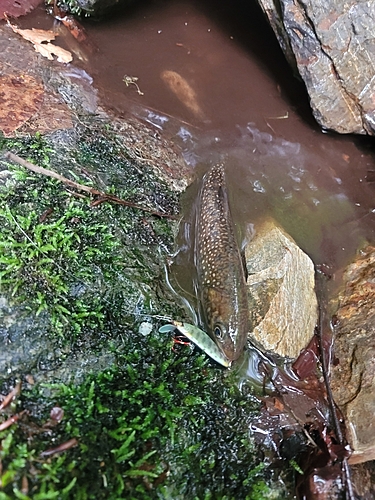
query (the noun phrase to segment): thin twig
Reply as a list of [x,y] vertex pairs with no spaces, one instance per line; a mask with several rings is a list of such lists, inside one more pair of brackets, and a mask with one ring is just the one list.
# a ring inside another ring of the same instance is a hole
[[55,179],[65,184],[78,190],[84,191],[100,198],[93,201],[91,205],[94,206],[104,202],[111,202],[122,205],[127,206],[144,211],[156,216],[177,220],[177,217],[173,215],[160,212],[119,198],[113,195],[104,193],[93,188],[73,181],[55,172],[31,163],[10,152],[6,152],[4,157],[36,173],[44,175]]
[[344,445],[344,437],[341,428],[340,422],[337,413],[336,404],[335,404],[333,396],[329,378],[329,367],[327,363],[326,353],[324,352],[323,341],[323,335],[325,315],[324,307],[322,306],[323,298],[323,287],[320,282],[320,287],[318,287],[319,296],[318,305],[318,326],[317,330],[322,370],[324,380],[327,392],[327,397],[330,408],[336,436],[340,445]]
[[[323,376],[327,392],[327,396],[330,408],[337,439],[340,445],[344,447],[346,444],[346,440],[343,434],[337,412],[336,404],[334,400],[329,377],[329,367],[328,367],[323,345],[323,337],[325,317],[325,309],[323,305],[323,299],[325,298],[324,289],[322,281],[322,277],[317,279],[317,289],[319,297],[318,302],[318,312],[319,316],[318,331],[318,335],[320,354]],[[350,468],[349,468],[347,459],[345,456],[342,460],[342,471],[345,487],[346,485],[345,492],[346,500],[355,500],[355,497],[351,480]]]
[[17,396],[19,395],[21,388],[21,382],[18,382],[12,391],[6,396],[4,398],[0,404],[0,410],[1,410],[7,406],[8,406],[11,401]]

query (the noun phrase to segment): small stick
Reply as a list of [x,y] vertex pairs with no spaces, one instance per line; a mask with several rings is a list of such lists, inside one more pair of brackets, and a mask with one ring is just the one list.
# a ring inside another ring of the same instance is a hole
[[107,194],[85,185],[73,181],[55,172],[31,163],[10,152],[6,152],[4,156],[14,162],[36,173],[44,175],[55,179],[69,186],[79,190],[87,192],[95,196],[100,196],[98,200],[93,201],[91,205],[95,206],[103,202],[109,201],[141,210],[156,216],[177,220],[177,217],[173,215],[164,213],[123,200],[113,195]]
[[[333,422],[333,427],[338,441],[341,446],[345,446],[346,440],[341,429],[340,422],[337,412],[330,383],[329,368],[325,354],[323,344],[323,338],[325,319],[325,308],[323,305],[323,301],[325,297],[324,289],[321,276],[318,275],[320,279],[317,279],[317,292],[319,293],[318,308],[318,326],[317,330],[319,343],[320,354],[323,376],[327,392],[327,397]],[[345,493],[346,500],[355,500],[355,497],[352,484],[350,468],[349,468],[347,459],[345,456],[342,460],[342,464],[343,482],[346,486]]]
[[6,396],[4,398],[0,404],[0,410],[1,410],[7,406],[8,406],[11,401],[17,396],[19,395],[21,387],[21,382],[18,382],[12,391]]
[[54,448],[51,448],[42,452],[41,452],[40,456],[43,457],[47,457],[53,455],[57,453],[60,453],[78,445],[78,441],[75,437],[61,444]]
[[0,431],[2,431],[6,429],[18,421],[19,417],[20,416],[16,414],[0,424]]
[[12,416],[5,421],[0,424],[0,431],[2,431],[6,429],[15,423],[21,418],[23,414],[27,413],[27,410],[24,410],[18,414],[16,414]]

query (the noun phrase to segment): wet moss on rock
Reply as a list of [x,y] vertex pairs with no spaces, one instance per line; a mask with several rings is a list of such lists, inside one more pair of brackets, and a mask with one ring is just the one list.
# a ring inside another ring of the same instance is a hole
[[[57,5],[61,10],[77,16],[96,16],[101,15],[108,11],[111,8],[118,6],[119,3],[124,6],[127,7],[137,3],[136,0],[114,0],[58,0]],[[53,4],[53,0],[46,0],[46,4],[49,5]]]
[[[4,440],[2,458],[6,482],[2,490],[10,496],[20,490],[23,476],[28,478],[29,493],[25,498],[123,499],[134,498],[205,498],[210,499],[267,498],[271,491],[261,479],[261,467],[255,467],[253,445],[247,434],[247,420],[254,409],[251,405],[237,406],[235,397],[223,389],[222,370],[210,366],[210,362],[202,355],[187,353],[176,354],[155,336],[147,340],[141,339],[133,332],[121,347],[121,353],[117,358],[117,363],[101,373],[90,375],[78,386],[66,384],[49,384],[43,388],[49,395],[51,403],[56,401],[65,411],[64,419],[50,436],[34,428],[38,425],[40,430],[47,417],[36,419],[30,416],[11,431],[4,431],[0,436]],[[80,444],[61,455],[41,460],[40,453],[55,444],[65,442],[75,436]],[[40,387],[22,393],[24,409],[33,400],[40,400]],[[262,492],[261,496],[254,496],[255,491]],[[35,435],[30,443],[30,432]]]
[[[166,251],[172,247],[176,225],[173,221],[155,218],[134,208],[105,204],[92,208],[89,198],[75,195],[55,180],[34,174],[8,162],[0,159],[0,214],[2,229],[0,236],[0,294],[2,350],[0,368],[1,393],[6,394],[14,385],[17,378],[23,380],[23,388],[16,405],[0,413],[2,422],[13,414],[19,415],[18,423],[0,432],[1,485],[0,500],[26,499],[191,499],[280,498],[266,481],[268,473],[259,459],[248,429],[251,418],[258,409],[258,401],[242,396],[226,377],[226,373],[197,350],[186,346],[175,346],[167,336],[157,333],[161,322],[151,315],[162,314],[184,319],[184,309],[166,286],[164,278]],[[147,166],[131,161],[118,136],[109,126],[98,122],[67,133],[2,141],[2,150],[11,150],[26,159],[77,181],[157,209],[176,214],[178,210],[178,197]],[[79,444],[61,454],[44,456],[40,453],[75,438]],[[51,424],[50,411],[56,405],[65,411],[61,423]],[[146,337],[138,330],[141,322],[149,322],[153,331]]]

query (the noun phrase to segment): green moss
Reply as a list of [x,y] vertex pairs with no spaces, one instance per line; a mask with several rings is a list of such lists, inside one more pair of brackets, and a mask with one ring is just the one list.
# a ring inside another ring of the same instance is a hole
[[[147,341],[132,332],[118,351],[117,364],[96,375],[89,375],[81,385],[45,384],[44,391],[65,410],[64,420],[53,431],[53,436],[47,436],[42,430],[48,412],[38,418],[29,417],[12,430],[2,433],[3,491],[9,495],[20,489],[22,477],[27,475],[32,498],[53,498],[58,491],[58,498],[98,499],[141,498],[257,498],[250,496],[255,489],[269,490],[261,478],[262,467],[256,467],[253,444],[248,436],[247,421],[255,411],[254,404],[241,402],[241,395],[230,396],[223,380],[223,370],[213,367],[203,355],[191,354],[189,349],[179,355],[172,351],[163,338],[155,334]],[[79,445],[58,456],[41,461],[40,452],[74,437],[78,439]],[[32,414],[33,403],[41,399],[40,388],[23,392],[24,405]],[[31,424],[39,426],[40,432],[34,435],[31,441],[29,436]]]
[[[24,386],[16,409],[9,410],[8,414],[25,411],[16,424],[0,433],[1,484],[0,499],[136,499],[202,499],[273,498],[267,470],[260,462],[249,434],[249,422],[258,409],[258,402],[241,395],[224,371],[203,355],[187,346],[175,346],[167,336],[158,333],[159,324],[151,315],[160,314],[183,318],[183,309],[164,283],[164,256],[158,249],[172,246],[175,224],[149,215],[134,208],[105,204],[92,208],[89,198],[73,196],[61,183],[26,171],[3,160],[0,165],[8,171],[0,191],[0,215],[2,230],[0,237],[0,290],[8,305],[8,320],[1,325],[5,332],[13,320],[12,339],[27,356],[17,374],[14,359],[10,364],[13,376],[1,373],[3,395],[14,385],[15,375],[24,378]],[[96,124],[89,129],[85,127],[72,137],[31,137],[17,141],[3,140],[3,147],[72,179],[165,212],[177,213],[177,196],[146,167],[131,161],[118,136],[108,127]],[[41,369],[42,362],[35,363],[41,344],[48,343],[48,350],[56,356],[58,367]],[[79,444],[59,455],[44,456],[40,453],[75,438]],[[59,424],[51,425],[49,414],[55,404],[64,409],[64,418]],[[146,338],[138,332],[139,322],[145,320],[153,323],[153,331]],[[24,375],[32,372],[37,384],[27,384]],[[104,352],[108,361],[95,364]]]
[[[83,328],[102,328],[107,301],[122,302],[121,312],[129,315],[140,295],[140,283],[134,286],[141,279],[144,288],[154,282],[156,273],[160,273],[149,249],[143,248],[144,244],[166,244],[172,233],[171,224],[161,220],[157,221],[147,220],[144,213],[138,210],[105,204],[92,209],[89,198],[74,197],[60,182],[9,165],[16,181],[0,190],[0,220],[2,225],[0,267],[1,290],[29,311],[36,311],[36,315],[46,313],[56,334],[73,337],[81,332]],[[99,151],[108,151],[108,141],[99,141],[101,150],[91,136],[89,141],[83,142],[75,160],[94,170],[98,161],[110,182],[116,182],[116,176],[121,176],[121,169],[127,169],[127,178],[133,193],[140,192],[143,200],[157,195],[153,189],[156,183],[147,186],[147,174],[142,175],[137,168],[129,169],[129,161],[120,162],[117,156],[116,171],[110,170],[118,151],[113,150],[106,162],[100,158]],[[47,143],[43,145],[41,137],[36,137],[34,141],[12,142],[11,147],[28,159],[40,163],[45,167],[50,167],[48,155],[52,150]],[[119,180],[117,188],[118,195],[129,200],[129,189],[123,189]],[[175,199],[168,204],[175,210]],[[93,153],[89,148],[90,144],[95,146]]]
[[[86,12],[82,10],[82,8],[77,0],[58,0],[56,3],[58,8],[65,12],[69,13],[69,14],[77,16],[90,15],[90,12]],[[53,6],[54,3],[53,0],[45,0],[46,5],[49,6]]]

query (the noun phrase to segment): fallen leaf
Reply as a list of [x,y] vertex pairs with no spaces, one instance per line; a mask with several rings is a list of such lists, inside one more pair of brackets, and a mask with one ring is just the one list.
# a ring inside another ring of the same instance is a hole
[[7,19],[7,24],[13,31],[21,36],[26,40],[31,42],[34,46],[35,50],[48,59],[53,60],[55,55],[59,62],[67,63],[71,62],[73,58],[71,53],[68,51],[49,42],[56,39],[57,34],[50,30],[42,30],[33,28],[31,29],[21,29],[10,23],[9,19]]
[[44,90],[43,85],[29,75],[9,75],[0,77],[0,128],[6,137],[10,137],[14,131],[20,127],[32,117],[38,110],[41,104]]
[[276,398],[275,399],[274,404],[275,408],[279,410],[280,411],[284,411],[284,405],[281,400],[280,400]]
[[0,19],[6,19],[6,16],[12,17],[14,18],[22,16],[26,14],[32,10],[40,4],[43,0],[21,0],[23,1],[15,0],[0,0]]
[[24,39],[29,41],[34,44],[40,44],[43,42],[49,42],[56,39],[56,35],[53,31],[49,30],[44,30],[32,28],[33,29],[21,29],[14,25],[12,25],[8,20],[8,24],[14,32],[20,34]]
[[54,60],[53,55],[57,57],[58,62],[68,63],[72,61],[72,54],[68,51],[60,47],[56,46],[51,43],[43,43],[41,44],[34,44],[34,49],[38,52],[43,56],[50,60]]
[[70,33],[79,43],[87,41],[87,35],[84,28],[74,17],[58,7],[55,2],[53,9],[53,14],[55,18],[59,21],[68,29]]

